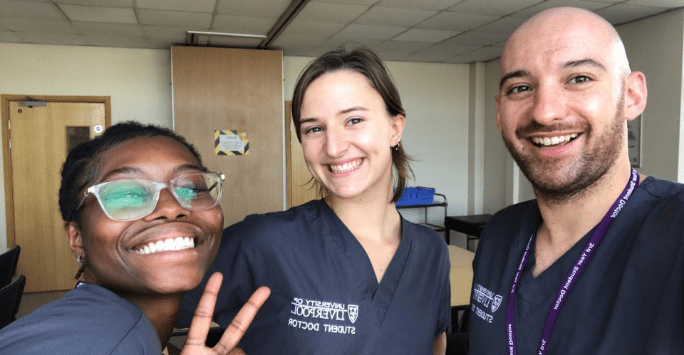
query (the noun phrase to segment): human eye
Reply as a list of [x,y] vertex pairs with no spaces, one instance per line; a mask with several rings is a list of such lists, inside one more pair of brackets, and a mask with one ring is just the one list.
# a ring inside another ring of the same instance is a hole
[[358,117],[353,117],[348,120],[346,124],[349,125],[354,125],[360,123],[362,120],[362,118]]
[[570,79],[570,83],[574,84],[578,84],[585,83],[591,81],[591,78],[585,75],[579,75],[575,76]]
[[507,89],[506,94],[507,95],[511,95],[518,94],[529,91],[532,89],[528,86],[524,85],[516,85]]
[[99,192],[100,197],[105,205],[116,208],[117,207],[133,206],[145,204],[151,198],[152,194],[148,187],[144,184],[137,180],[117,180],[102,186]]

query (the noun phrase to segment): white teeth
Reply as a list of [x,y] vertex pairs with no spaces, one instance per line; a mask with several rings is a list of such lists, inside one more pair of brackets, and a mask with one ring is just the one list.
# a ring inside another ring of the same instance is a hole
[[570,141],[579,135],[575,132],[574,134],[562,136],[546,137],[536,137],[530,138],[534,144],[546,146],[551,146]]
[[359,159],[354,161],[346,163],[342,165],[330,165],[332,172],[336,174],[341,173],[347,172],[356,169],[361,164],[363,160]]
[[189,237],[182,238],[181,236],[176,238],[170,238],[162,241],[152,242],[149,243],[140,248],[135,250],[136,253],[141,254],[150,254],[163,251],[167,251],[180,250],[187,249],[195,247],[194,239]]

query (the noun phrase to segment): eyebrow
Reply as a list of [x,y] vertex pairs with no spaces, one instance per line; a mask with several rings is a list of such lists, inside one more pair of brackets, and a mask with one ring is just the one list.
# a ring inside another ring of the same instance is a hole
[[[346,114],[350,112],[357,111],[368,111],[368,109],[364,107],[359,106],[355,106],[353,107],[341,110],[337,112],[337,115],[341,115]],[[316,121],[316,117],[311,117],[307,118],[304,118],[300,119],[300,124]]]
[[[584,59],[569,61],[563,64],[560,68],[575,68],[584,66],[588,66],[597,68],[603,71],[607,71],[607,68],[601,63],[597,61],[592,59],[588,58]],[[505,74],[501,79],[499,86],[500,91],[506,81],[512,78],[524,77],[529,75],[529,72],[525,70],[519,70]]]
[[500,81],[499,90],[501,90],[501,89],[505,83],[507,81],[512,78],[522,77],[530,75],[529,74],[529,72],[525,70],[520,70],[509,73],[508,73],[503,76],[502,77]]
[[[101,181],[105,181],[112,176],[119,175],[131,174],[136,173],[144,173],[142,169],[135,167],[122,167],[110,171],[99,180]],[[178,166],[173,169],[173,173],[176,174],[185,171],[190,170],[204,171],[206,170],[195,164],[183,164]]]

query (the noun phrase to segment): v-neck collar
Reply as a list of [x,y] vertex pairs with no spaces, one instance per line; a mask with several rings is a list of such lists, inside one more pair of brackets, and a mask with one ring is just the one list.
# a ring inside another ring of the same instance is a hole
[[331,244],[336,245],[349,262],[354,274],[359,276],[355,278],[357,287],[361,290],[364,298],[372,305],[380,325],[383,323],[386,313],[398,287],[406,265],[413,241],[412,233],[408,233],[411,225],[401,216],[401,241],[379,284],[378,282],[369,257],[364,248],[334,212],[322,199],[321,199],[322,209],[325,216],[324,221],[327,230],[323,237],[328,239]]

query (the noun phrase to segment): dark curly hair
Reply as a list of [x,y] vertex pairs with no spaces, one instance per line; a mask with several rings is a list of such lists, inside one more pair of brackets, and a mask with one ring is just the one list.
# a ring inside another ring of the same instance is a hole
[[80,214],[77,210],[78,205],[81,201],[81,192],[87,187],[99,176],[101,165],[100,157],[106,151],[136,137],[149,137],[162,136],[171,138],[188,149],[198,161],[201,167],[206,170],[196,149],[181,136],[168,129],[152,125],[143,125],[136,122],[128,121],[111,126],[100,136],[76,146],[68,155],[61,172],[61,186],[59,192],[59,203],[60,211],[65,222],[76,222],[80,224]]
[[[368,48],[360,47],[349,51],[342,48],[325,53],[308,65],[299,77],[294,90],[291,109],[293,121],[299,141],[301,142],[300,131],[300,112],[305,91],[311,83],[324,74],[342,70],[350,70],[364,75],[372,86],[381,96],[385,104],[387,112],[392,116],[401,115],[406,115],[405,111],[402,106],[399,94],[386,67],[380,58]],[[411,159],[400,144],[393,148],[387,147],[391,150],[394,169],[396,170],[396,189],[391,202],[397,202],[401,197],[406,185],[406,180],[413,174],[409,163]],[[323,186],[319,186],[319,193],[324,197],[326,192]]]

